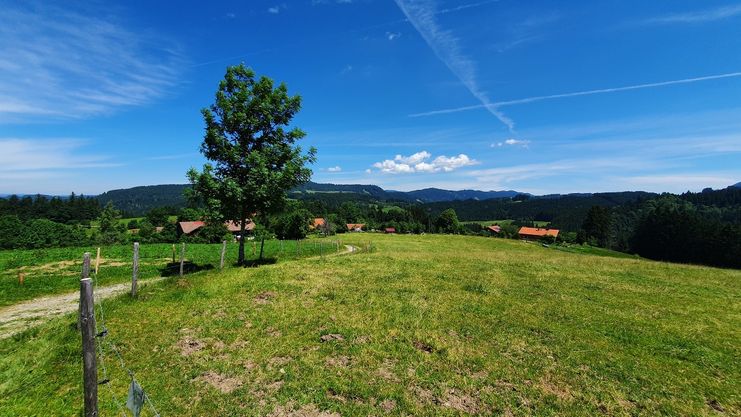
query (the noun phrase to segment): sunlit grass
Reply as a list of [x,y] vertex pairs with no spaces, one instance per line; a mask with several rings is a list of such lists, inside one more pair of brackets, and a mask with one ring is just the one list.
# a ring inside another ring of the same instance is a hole
[[[510,240],[459,236],[347,234],[342,241],[363,247],[371,240],[375,252],[291,261],[259,267],[203,272],[145,287],[136,301],[125,296],[104,303],[110,336],[163,415],[268,415],[275,411],[315,409],[347,415],[668,415],[741,414],[738,388],[741,381],[741,316],[739,271],[569,253]],[[81,405],[79,334],[74,328],[75,316],[69,315],[0,343],[0,415],[77,415]],[[123,402],[129,380],[109,358],[108,369],[113,372],[110,386]],[[102,415],[114,415],[116,408],[107,389],[100,388]]]

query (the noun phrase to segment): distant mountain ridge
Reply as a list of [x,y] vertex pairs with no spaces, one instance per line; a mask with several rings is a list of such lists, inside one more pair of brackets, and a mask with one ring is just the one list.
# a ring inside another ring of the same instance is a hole
[[[407,192],[387,190],[375,185],[353,184],[333,184],[309,182],[296,188],[289,193],[289,197],[298,199],[329,198],[336,200],[370,200],[413,203],[429,203],[449,201],[472,200],[484,200],[498,198],[510,198],[522,193],[513,190],[499,191],[490,191],[468,190],[454,191],[435,188],[429,188]],[[169,206],[175,208],[182,208],[187,204],[182,192],[191,186],[187,184],[166,184],[164,185],[141,186],[125,189],[119,189],[107,191],[97,196],[102,205],[112,202],[115,207],[131,215],[140,215],[154,207]]]

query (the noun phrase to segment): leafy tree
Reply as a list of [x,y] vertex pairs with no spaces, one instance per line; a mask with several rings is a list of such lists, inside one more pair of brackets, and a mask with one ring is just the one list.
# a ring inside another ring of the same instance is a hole
[[436,225],[441,232],[445,233],[456,233],[460,230],[459,221],[457,215],[454,209],[450,208],[443,211],[438,217],[436,221]]
[[155,227],[148,219],[144,219],[139,223],[139,227],[138,236],[142,241],[151,241],[153,238],[156,231]]
[[[301,105],[301,96],[289,96],[286,85],[282,83],[276,87],[271,79],[264,76],[257,79],[254,71],[242,65],[227,67],[225,78],[220,82],[213,105],[202,110],[207,132],[201,147],[202,154],[211,162],[206,164],[201,172],[191,168],[187,175],[193,187],[189,194],[190,200],[199,200],[206,208],[209,220],[214,223],[229,219],[241,225],[240,236],[245,236],[244,230],[248,219],[256,214],[264,217],[281,209],[290,189],[309,180],[312,171],[304,166],[314,162],[316,150],[312,147],[305,155],[295,143],[306,135],[301,129],[288,127]],[[244,239],[240,239],[238,262],[244,264]],[[264,245],[263,239],[260,253],[262,257]]]
[[139,227],[139,223],[137,219],[133,219],[129,221],[127,225],[127,229],[131,230],[134,229],[138,229]]
[[99,218],[99,230],[100,234],[99,238],[101,242],[108,244],[115,243],[124,240],[122,234],[125,233],[125,226],[119,222],[121,217],[120,212],[116,210],[111,202],[108,202],[102,211]]
[[147,212],[146,217],[147,221],[152,225],[156,227],[160,227],[165,225],[169,220],[169,212],[168,208],[164,207],[157,207],[159,208],[154,208]]
[[278,217],[274,223],[272,228],[274,232],[279,239],[288,239],[293,240],[305,238],[309,230],[309,222],[311,218],[311,214],[307,210],[301,209],[295,209]]

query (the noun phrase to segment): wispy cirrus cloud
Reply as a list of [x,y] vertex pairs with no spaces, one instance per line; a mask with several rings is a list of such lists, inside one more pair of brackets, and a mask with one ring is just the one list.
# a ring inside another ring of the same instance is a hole
[[408,156],[396,155],[394,159],[389,159],[379,162],[373,164],[373,167],[378,169],[384,173],[396,174],[411,173],[422,173],[451,172],[459,168],[479,164],[479,162],[462,153],[457,156],[449,157],[442,155],[431,160],[432,154],[426,151],[421,151]]
[[438,23],[436,15],[440,13],[435,0],[396,0],[397,4],[409,21],[419,33],[438,58],[447,66],[466,87],[473,96],[481,103],[477,108],[484,108],[496,117],[510,129],[514,130],[514,121],[505,115],[490,98],[487,92],[483,90],[479,83],[477,72],[476,63],[463,52],[459,40],[451,31],[443,29]]
[[526,148],[529,146],[530,142],[529,140],[520,140],[512,138],[510,138],[504,141],[495,143],[490,146],[493,147],[514,146],[518,146]]
[[741,16],[741,5],[730,5],[712,9],[664,15],[651,18],[642,22],[645,24],[694,24],[711,22]]
[[541,101],[565,98],[620,92],[653,88],[715,80],[741,77],[741,72],[734,72],[730,73],[720,74],[706,76],[650,83],[608,88],[590,90],[559,94],[545,95],[492,103],[488,105],[482,104],[443,109],[411,114],[408,117],[421,117],[460,112],[488,108],[492,106],[496,108],[513,105],[524,104]]
[[119,108],[146,104],[165,95],[176,84],[183,58],[176,46],[161,37],[127,28],[108,13],[88,13],[84,10],[72,11],[70,7],[59,8],[47,3],[5,3],[0,19],[0,97],[0,121],[22,121],[41,118],[82,118],[109,113]]
[[72,170],[117,166],[121,165],[111,162],[110,158],[102,155],[92,155],[80,151],[89,143],[85,140],[70,138],[44,139],[0,138],[0,179],[11,174],[16,178],[27,174],[32,176],[34,172],[48,172],[58,170]]

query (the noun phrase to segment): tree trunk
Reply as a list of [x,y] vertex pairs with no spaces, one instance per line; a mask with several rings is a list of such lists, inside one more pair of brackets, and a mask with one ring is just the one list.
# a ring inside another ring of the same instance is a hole
[[247,215],[246,212],[246,207],[243,206],[241,215],[240,228],[240,234],[238,256],[238,265],[244,265],[245,258],[244,247],[245,234],[246,220]]

